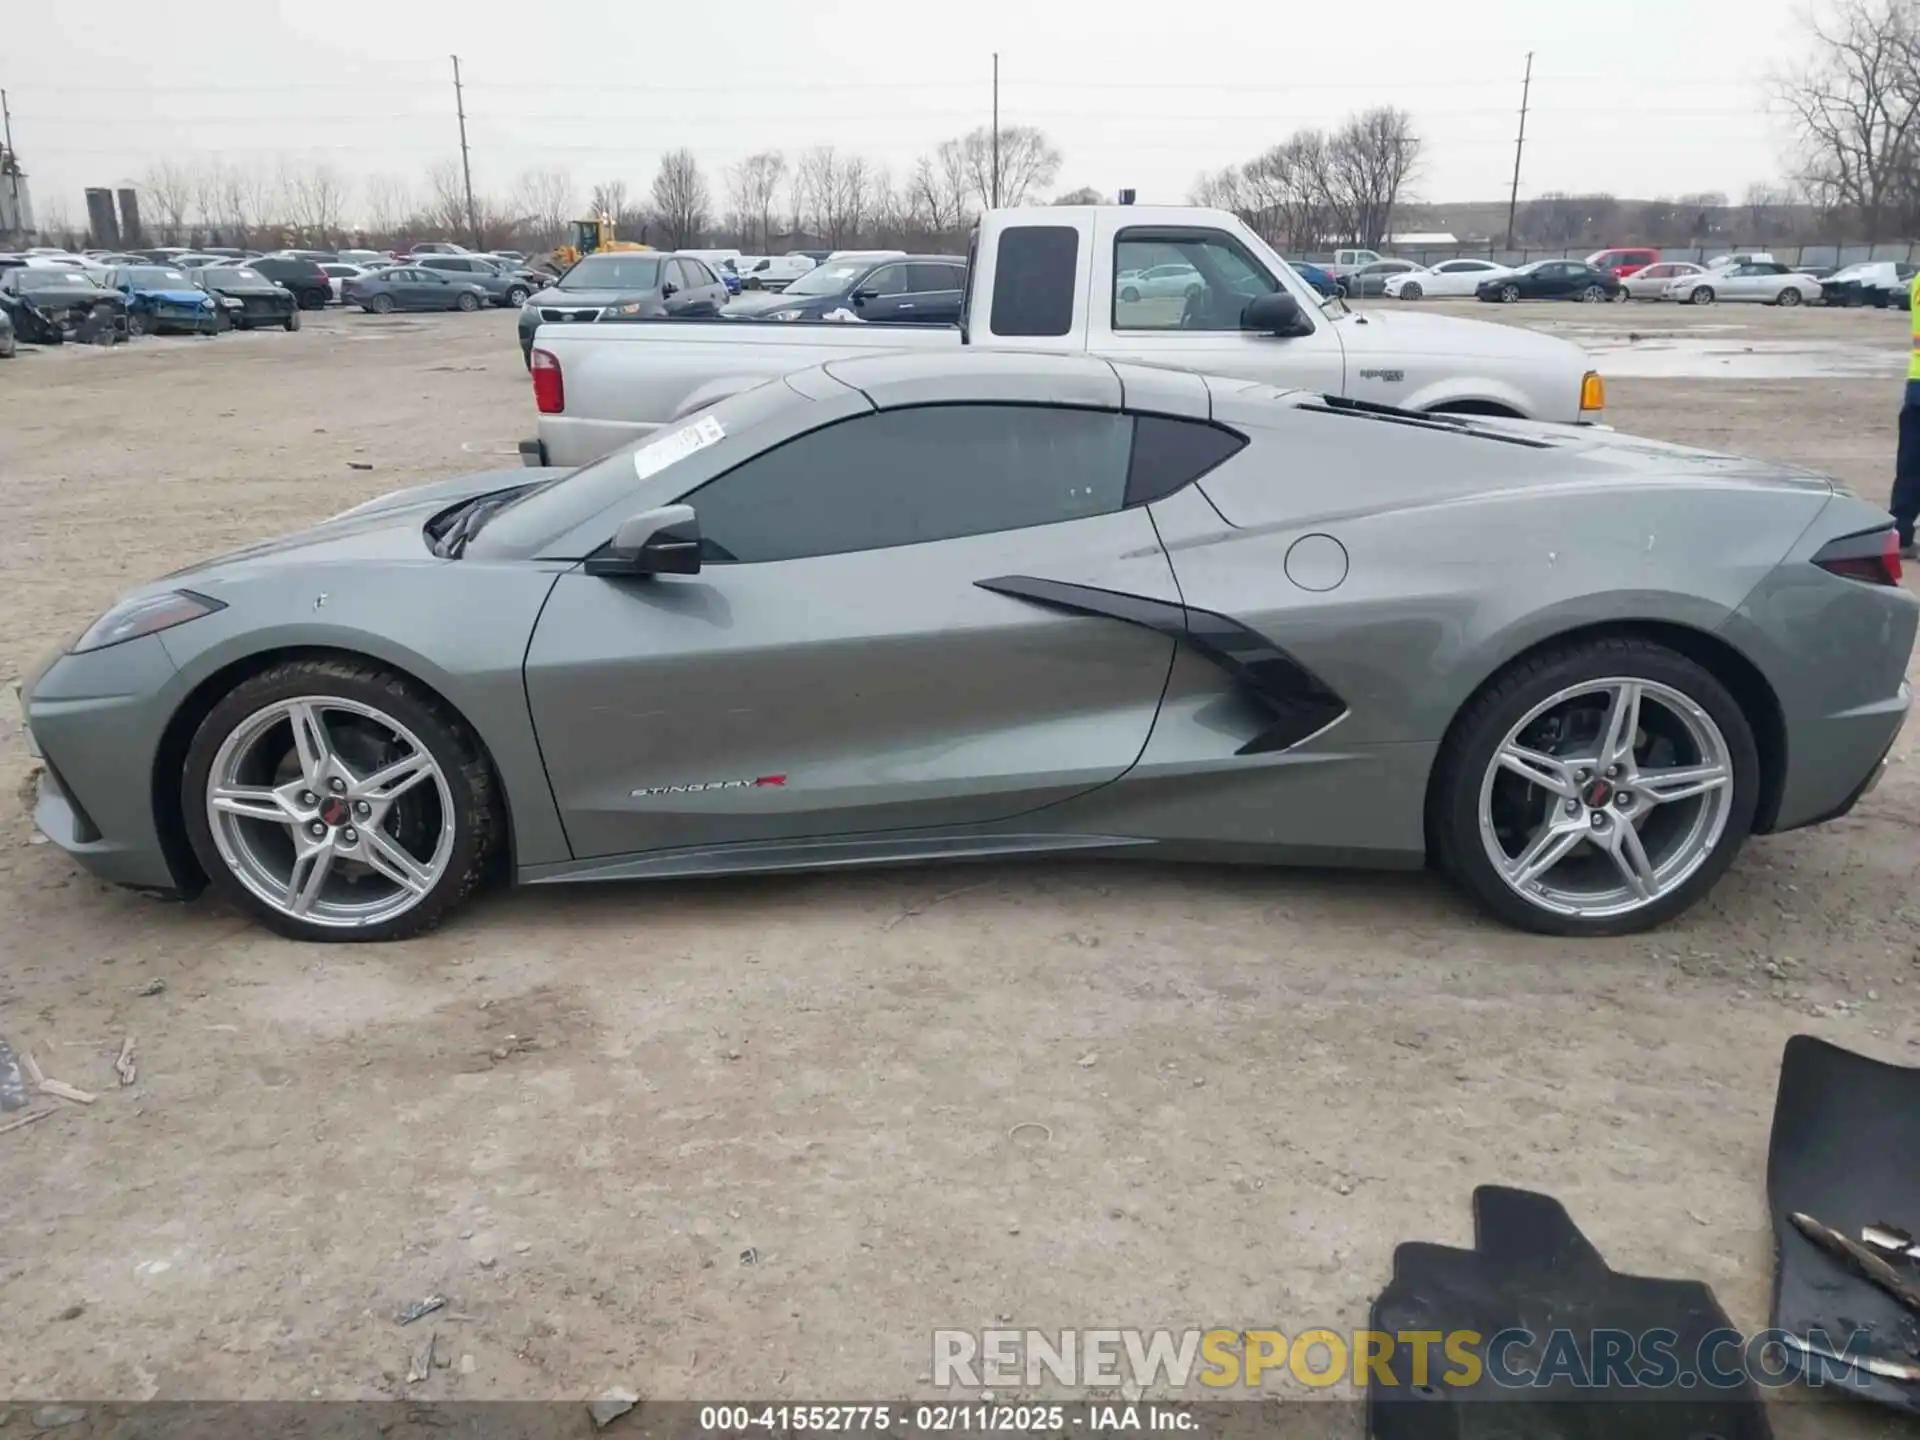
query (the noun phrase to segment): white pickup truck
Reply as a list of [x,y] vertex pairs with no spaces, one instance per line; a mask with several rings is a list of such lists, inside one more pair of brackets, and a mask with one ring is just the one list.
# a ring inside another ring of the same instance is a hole
[[[745,387],[830,360],[867,353],[969,347],[1077,353],[1251,379],[1422,411],[1488,414],[1557,422],[1599,422],[1604,408],[1604,386],[1580,347],[1517,327],[1427,314],[1355,312],[1338,299],[1321,300],[1254,231],[1228,212],[1191,207],[1095,206],[998,210],[982,217],[970,245],[967,295],[959,326],[861,323],[857,292],[845,319],[814,322],[736,318],[575,321],[541,323],[530,356],[539,432],[518,447],[528,465],[582,465]],[[1191,266],[1193,279],[1172,294],[1126,282],[1147,268]]]

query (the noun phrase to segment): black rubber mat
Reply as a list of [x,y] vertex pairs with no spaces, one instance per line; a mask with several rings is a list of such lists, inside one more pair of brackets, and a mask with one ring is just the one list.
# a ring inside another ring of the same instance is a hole
[[[1789,1218],[1799,1211],[1857,1242],[1867,1226],[1889,1226],[1920,1234],[1920,1070],[1884,1064],[1806,1035],[1792,1037],[1785,1047],[1768,1157],[1768,1192],[1777,1256],[1771,1325],[1801,1338],[1822,1330],[1832,1353],[1845,1354],[1851,1337],[1861,1347],[1855,1354],[1920,1370],[1920,1316],[1802,1235]],[[1848,1393],[1920,1414],[1920,1385],[1854,1370],[1845,1382]],[[1920,1286],[1920,1264],[1895,1261],[1906,1280]]]
[[[1758,1388],[1743,1376],[1729,1389],[1684,1381],[1711,1335],[1732,1325],[1708,1286],[1698,1281],[1635,1277],[1614,1273],[1556,1199],[1532,1192],[1484,1185],[1472,1194],[1476,1247],[1470,1251],[1417,1241],[1396,1247],[1393,1279],[1372,1306],[1372,1329],[1396,1337],[1388,1365],[1395,1384],[1368,1386],[1368,1433],[1376,1440],[1766,1440],[1772,1434]],[[1409,1332],[1478,1332],[1486,1370],[1473,1385],[1452,1384],[1445,1373],[1444,1342],[1432,1344],[1427,1384],[1419,1387],[1413,1346],[1398,1339]],[[1674,1367],[1668,1383],[1633,1383],[1658,1377],[1647,1356],[1603,1358],[1600,1334],[1644,1337],[1672,1331]],[[1532,1339],[1507,1344],[1493,1360],[1494,1337],[1509,1331],[1526,1331]],[[1736,1348],[1716,1371],[1738,1370]],[[1493,1374],[1496,1362],[1508,1378],[1505,1384]]]

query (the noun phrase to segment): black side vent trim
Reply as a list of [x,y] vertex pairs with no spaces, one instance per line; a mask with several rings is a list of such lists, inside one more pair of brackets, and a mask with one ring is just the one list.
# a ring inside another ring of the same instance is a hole
[[1555,449],[1553,441],[1480,427],[1473,423],[1474,417],[1412,411],[1377,403],[1354,400],[1339,396],[1327,395],[1316,401],[1302,403],[1296,408],[1312,413],[1367,419],[1429,430],[1439,430],[1485,440],[1535,449]]
[[1327,728],[1348,713],[1345,701],[1305,666],[1272,641],[1238,621],[1215,612],[1121,592],[1027,576],[1003,576],[974,582],[982,589],[1064,611],[1113,619],[1147,628],[1185,642],[1228,675],[1272,713],[1274,721],[1239,748],[1237,755],[1265,754],[1288,750]]

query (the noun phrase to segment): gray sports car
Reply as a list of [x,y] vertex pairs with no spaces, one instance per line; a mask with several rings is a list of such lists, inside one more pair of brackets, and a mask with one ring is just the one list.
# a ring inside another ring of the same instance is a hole
[[35,822],[104,878],[181,892],[211,884],[277,930],[302,939],[386,939],[428,928],[495,873],[542,884],[1059,853],[1439,868],[1509,923],[1563,935],[1623,932],[1671,918],[1715,884],[1747,837],[1842,815],[1873,784],[1905,715],[1916,619],[1885,513],[1809,473],[1592,430],[1409,413],[1233,380],[1064,356],[988,353],[840,360],[757,386],[576,472],[500,471],[399,493],[131,592],[23,687],[31,739],[45,758]]

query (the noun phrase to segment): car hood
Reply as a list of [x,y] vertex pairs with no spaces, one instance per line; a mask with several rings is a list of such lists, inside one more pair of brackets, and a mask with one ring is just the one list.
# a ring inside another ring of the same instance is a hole
[[757,292],[744,292],[726,305],[726,312],[733,315],[749,316],[769,312],[775,309],[808,307],[842,302],[843,296],[809,296],[761,290]]
[[136,288],[132,293],[139,297],[163,300],[172,303],[186,305],[198,305],[211,297],[205,292],[197,290]]
[[209,287],[218,292],[238,296],[286,296],[288,292],[281,286],[272,282],[255,283],[249,282],[234,283],[216,282]]
[[518,467],[472,474],[382,495],[304,529],[254,543],[172,573],[131,594],[168,591],[185,585],[216,590],[221,581],[258,568],[311,562],[332,565],[362,561],[435,562],[425,547],[421,527],[436,513],[466,499],[559,478],[569,472],[565,468]]
[[125,306],[125,297],[118,292],[77,286],[55,286],[51,287],[39,287],[27,292],[27,297],[41,307],[67,305],[77,302],[91,302]]
[[566,289],[550,286],[533,294],[527,303],[550,308],[581,308],[606,307],[629,302],[657,298],[658,290],[580,289]]
[[1534,363],[1564,366],[1585,353],[1566,340],[1518,327],[1448,316],[1372,310],[1363,315],[1348,315],[1334,322],[1349,357],[1407,355],[1488,358],[1525,366]]

